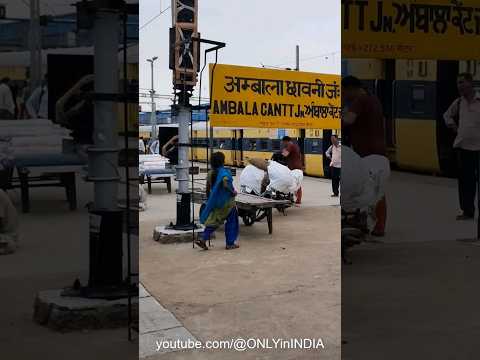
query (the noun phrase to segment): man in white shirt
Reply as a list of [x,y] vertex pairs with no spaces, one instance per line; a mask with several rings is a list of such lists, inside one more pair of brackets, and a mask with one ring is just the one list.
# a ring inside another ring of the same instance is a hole
[[30,117],[36,119],[48,119],[48,75],[45,75],[44,80],[41,85],[36,88],[27,100],[26,105],[27,111]]
[[160,154],[160,144],[158,139],[152,139],[150,142],[149,149],[149,153],[152,154]]
[[339,190],[341,171],[341,145],[336,135],[332,135],[331,138],[332,145],[328,148],[325,154],[328,159],[330,159],[330,165],[332,184],[332,190],[333,192],[332,197],[339,197]]
[[145,144],[142,136],[141,138],[140,136],[139,141],[139,154],[145,154],[146,149]]
[[458,178],[459,200],[462,213],[457,216],[457,220],[469,220],[474,218],[475,210],[474,202],[476,193],[476,170],[478,166],[478,154],[480,150],[480,96],[475,92],[472,75],[467,73],[458,74],[457,81],[457,85],[460,97],[454,101],[445,113],[444,118],[446,125],[456,133],[456,136],[453,147],[457,150],[458,156]]
[[0,80],[0,120],[8,120],[14,118],[15,110],[15,104],[13,98],[12,92],[9,86],[10,80],[8,77],[6,77]]

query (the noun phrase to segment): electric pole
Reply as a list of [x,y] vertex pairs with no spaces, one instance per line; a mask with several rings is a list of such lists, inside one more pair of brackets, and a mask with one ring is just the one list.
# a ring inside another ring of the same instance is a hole
[[[304,129],[300,129],[300,139],[301,143],[299,145],[301,148],[302,156],[302,160],[304,164],[305,162],[305,144],[306,130]],[[296,71],[300,71],[300,49],[299,45],[296,45],[296,65],[295,69]]]
[[156,107],[154,97],[155,92],[154,87],[154,62],[159,58],[157,57],[156,56],[146,60],[151,63],[151,88],[150,92],[151,96],[151,114],[150,118],[151,126],[151,138],[152,140],[156,138],[157,134],[156,133]]
[[172,111],[175,115],[178,122],[178,163],[176,167],[176,177],[178,182],[177,199],[177,218],[174,226],[175,230],[189,230],[196,227],[191,221],[191,194],[188,187],[189,163],[188,159],[189,141],[189,128],[191,120],[191,106],[189,102],[193,89],[197,82],[197,74],[199,70],[199,46],[194,45],[193,37],[198,37],[197,27],[198,1],[172,0],[172,20],[173,26],[170,32],[170,67],[173,71],[173,80],[174,90],[178,96],[178,104],[172,106]]
[[299,68],[299,63],[300,59],[299,58],[299,54],[300,50],[299,45],[296,45],[296,66],[295,70],[297,71],[301,70]]
[[96,2],[94,6],[94,49],[95,53],[94,62],[94,89],[95,95],[93,145],[88,148],[89,163],[88,168],[88,180],[94,183],[94,201],[89,210],[90,216],[90,270],[87,297],[112,297],[116,293],[124,294],[122,287],[123,280],[122,239],[122,232],[123,212],[118,206],[118,183],[120,179],[117,168],[118,160],[118,123],[116,96],[119,90],[118,51],[119,37],[119,8],[110,6],[104,2]]

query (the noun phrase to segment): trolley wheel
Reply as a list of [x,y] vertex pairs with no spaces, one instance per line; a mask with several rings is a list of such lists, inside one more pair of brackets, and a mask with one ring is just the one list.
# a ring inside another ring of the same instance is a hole
[[256,214],[256,220],[254,221],[258,222],[262,221],[266,216],[267,218],[267,211],[263,209],[259,209]]
[[243,223],[247,226],[252,226],[254,224],[255,220],[251,215],[247,214],[246,214],[242,216]]

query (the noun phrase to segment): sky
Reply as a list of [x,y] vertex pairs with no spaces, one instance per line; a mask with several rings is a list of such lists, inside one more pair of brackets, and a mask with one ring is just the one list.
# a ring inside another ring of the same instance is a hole
[[[341,26],[341,15],[340,0],[199,0],[198,29],[203,38],[224,42],[228,45],[219,51],[219,63],[259,67],[263,65],[295,68],[295,46],[300,45],[300,70],[321,73],[340,74],[341,70]],[[149,21],[171,5],[171,0],[140,0],[140,29],[139,72],[140,92],[147,93],[151,87],[151,65],[145,59],[157,56],[154,66],[154,85],[157,95],[172,95],[172,72],[168,66],[168,30],[172,24],[171,8],[145,26]],[[202,81],[202,97],[208,98],[208,72],[205,70]],[[168,109],[172,101],[167,99],[158,99],[157,109]],[[151,107],[147,104],[141,104],[143,110],[149,111]],[[213,53],[207,62],[214,62]],[[194,95],[198,97],[198,83]],[[203,48],[201,60],[203,65]],[[139,100],[147,102],[147,98]]]

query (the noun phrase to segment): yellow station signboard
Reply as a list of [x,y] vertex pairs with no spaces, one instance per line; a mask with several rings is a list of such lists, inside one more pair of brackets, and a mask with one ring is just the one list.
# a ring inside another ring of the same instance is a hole
[[480,2],[476,0],[394,0],[390,1],[368,0],[342,0],[342,58],[378,58],[463,60],[476,59],[480,58]]
[[340,99],[340,75],[335,75],[249,67],[218,64],[214,67],[212,63],[210,67],[211,97],[210,119],[212,126],[221,127],[285,128],[340,129],[341,106]]

